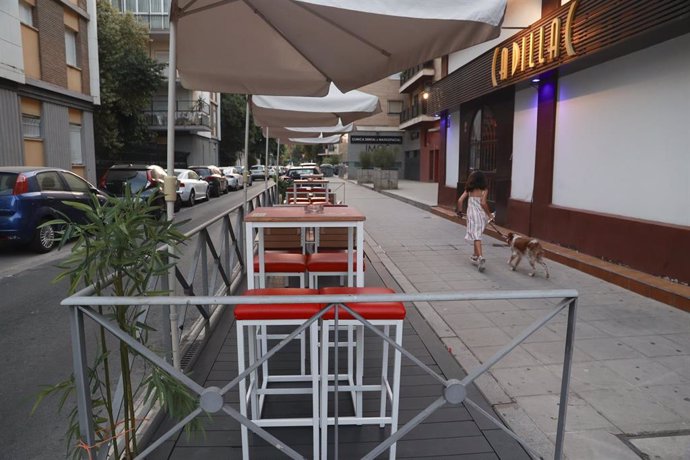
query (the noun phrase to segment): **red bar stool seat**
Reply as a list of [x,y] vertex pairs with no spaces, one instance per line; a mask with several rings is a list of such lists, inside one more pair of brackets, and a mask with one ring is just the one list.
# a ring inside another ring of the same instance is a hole
[[[311,426],[313,434],[313,447],[314,459],[319,457],[319,396],[318,337],[318,321],[314,321],[309,327],[309,374],[304,371],[305,346],[303,332],[300,337],[301,343],[301,373],[297,375],[270,375],[268,361],[261,366],[261,379],[256,370],[239,382],[240,413],[247,417],[248,403],[252,414],[248,418],[258,425],[264,427],[299,426]],[[319,312],[325,305],[313,303],[271,303],[269,304],[237,304],[234,311],[237,326],[238,373],[242,373],[249,366],[253,365],[258,359],[269,351],[268,340],[283,339],[287,334],[267,334],[267,328],[274,326],[292,326],[297,327]],[[312,394],[312,417],[303,418],[291,417],[277,418],[262,418],[261,414],[265,395],[279,395],[281,394]],[[301,288],[265,288],[248,290],[242,295],[253,296],[313,295],[318,294],[317,290]],[[246,426],[242,425],[241,431],[243,458],[249,458],[248,445],[248,432]],[[281,383],[280,388],[269,388],[269,383]],[[296,383],[287,387],[286,383]],[[304,383],[312,383],[307,388]],[[248,333],[245,341],[245,328]]]
[[[266,251],[264,254],[264,273],[268,276],[298,277],[300,281],[300,287],[305,288],[305,274],[307,266],[307,255],[294,252],[272,251]],[[254,266],[255,279],[261,276],[259,260],[259,256],[255,254],[253,262]]]
[[[342,386],[343,390],[353,394],[354,410],[355,415],[351,417],[338,417],[338,424],[377,424],[382,428],[386,425],[391,425],[391,435],[397,431],[398,423],[401,364],[401,352],[394,350],[392,375],[389,379],[389,343],[384,341],[382,351],[382,361],[379,385],[363,385],[364,361],[364,326],[342,307],[338,312],[338,327],[356,325],[356,352],[354,378],[350,375],[346,375],[349,385]],[[391,325],[394,329],[394,339],[396,344],[402,346],[403,332],[403,324],[406,314],[404,303],[395,301],[384,302],[348,302],[344,304],[374,326],[382,326],[384,335],[389,336]],[[324,313],[321,334],[321,397],[320,407],[321,443],[322,455],[326,455],[327,437],[327,427],[335,422],[334,417],[328,418],[328,393],[334,389],[328,383],[329,368],[330,330],[335,327],[335,307]],[[393,294],[394,290],[383,287],[327,287],[319,289],[321,295],[354,295]],[[365,391],[380,391],[380,411],[377,417],[364,416],[362,408],[362,396]],[[390,459],[395,459],[396,446],[394,443],[389,450]],[[391,405],[390,415],[387,415],[387,402]]]
[[[306,265],[309,278],[309,287],[314,289],[318,288],[318,276],[347,276],[348,272],[348,257],[347,250],[343,251],[325,250],[326,251],[307,255]],[[353,271],[356,277],[357,265],[357,257],[356,250],[353,254]],[[366,264],[364,264],[363,271],[366,269]]]

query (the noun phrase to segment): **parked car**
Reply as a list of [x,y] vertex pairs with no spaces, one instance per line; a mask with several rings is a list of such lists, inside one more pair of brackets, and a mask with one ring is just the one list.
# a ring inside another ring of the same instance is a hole
[[[109,168],[101,178],[100,183],[100,187],[111,195],[118,197],[123,197],[128,188],[132,194],[137,194],[143,199],[147,200],[153,196],[152,201],[158,208],[158,215],[162,217],[166,211],[166,205],[163,192],[164,180],[166,173],[162,167],[155,165],[133,164],[115,164]],[[179,211],[180,203],[175,203],[175,211]]]
[[[246,177],[247,179],[247,186],[251,186],[253,182],[252,176],[249,172]],[[240,166],[237,166],[236,168],[237,172],[243,176],[244,178],[244,167]]]
[[0,240],[6,240],[19,244],[25,244],[35,251],[41,253],[49,252],[59,242],[58,229],[54,225],[37,228],[47,221],[66,217],[75,222],[84,222],[84,212],[68,204],[69,201],[91,204],[93,195],[103,202],[107,201],[107,195],[85,180],[73,173],[59,168],[37,167],[0,167]]
[[321,172],[323,173],[324,177],[332,177],[334,174],[334,166],[326,163],[327,164],[322,164],[320,167]]
[[217,166],[211,165],[207,165],[205,166],[189,166],[189,168],[197,173],[204,180],[208,182],[211,188],[211,196],[218,197],[221,193],[225,194],[229,192],[227,179]]
[[244,182],[242,173],[235,167],[225,167],[221,168],[228,181],[229,187],[234,190],[238,190],[239,188],[243,187]]
[[285,180],[289,183],[296,179],[302,179],[308,177],[314,177],[312,176],[322,177],[322,173],[318,166],[309,166],[305,167],[301,166],[294,167],[290,167],[287,171],[285,175],[280,178]]
[[252,177],[253,180],[264,180],[265,178],[265,167],[262,165],[253,165],[250,169],[250,173]]
[[195,171],[188,169],[175,169],[174,173],[177,177],[178,184],[177,193],[179,200],[190,207],[194,205],[198,199],[204,199],[208,201],[210,198],[210,187],[209,183],[202,179],[200,177]]

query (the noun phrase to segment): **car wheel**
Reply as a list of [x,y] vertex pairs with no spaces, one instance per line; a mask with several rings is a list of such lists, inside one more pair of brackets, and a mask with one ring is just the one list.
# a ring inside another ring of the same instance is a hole
[[211,197],[211,186],[207,187],[205,197],[207,202],[208,201],[209,201]]
[[219,184],[214,184],[212,192],[212,196],[217,197],[221,196],[220,195],[220,188]]
[[190,207],[194,206],[196,202],[195,199],[195,193],[193,189],[190,193],[189,199],[187,204]]
[[34,231],[34,236],[30,244],[33,250],[38,253],[46,253],[51,251],[57,243],[57,234],[55,225],[40,226],[44,223],[48,221],[44,219]]

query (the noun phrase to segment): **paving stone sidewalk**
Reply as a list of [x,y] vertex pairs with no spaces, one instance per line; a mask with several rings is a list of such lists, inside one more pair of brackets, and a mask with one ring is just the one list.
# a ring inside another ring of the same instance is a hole
[[[464,240],[464,227],[405,202],[429,205],[434,196],[430,188],[421,186],[401,192],[398,200],[350,182],[346,182],[346,202],[366,214],[365,238],[406,293],[471,290],[556,289],[576,289],[579,293],[575,349],[567,423],[565,452],[568,459],[639,459],[643,453],[651,458],[690,459],[690,314],[639,295],[552,261],[547,261],[552,277],[547,280],[539,270],[535,278],[528,277],[526,260],[514,273],[507,267],[508,250],[502,242],[489,237],[483,241],[487,270],[480,274],[468,259],[473,249]],[[553,458],[565,332],[565,315],[559,315],[502,360],[477,382],[480,389],[510,427],[546,458]],[[477,366],[548,310],[549,301],[507,301],[417,303],[418,309],[463,367],[468,370]]]

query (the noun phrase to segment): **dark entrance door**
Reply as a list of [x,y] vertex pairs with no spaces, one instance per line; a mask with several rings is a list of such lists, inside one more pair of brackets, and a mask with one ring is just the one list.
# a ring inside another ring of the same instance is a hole
[[411,180],[420,180],[420,150],[414,150],[412,151],[405,151],[404,179]]
[[510,185],[512,166],[512,145],[514,106],[514,91],[512,87],[461,105],[461,128],[458,194],[463,191],[469,173],[476,169],[483,171],[487,177],[489,188],[488,196],[490,207],[495,210],[497,223],[502,224],[507,221],[507,208],[510,195]]

